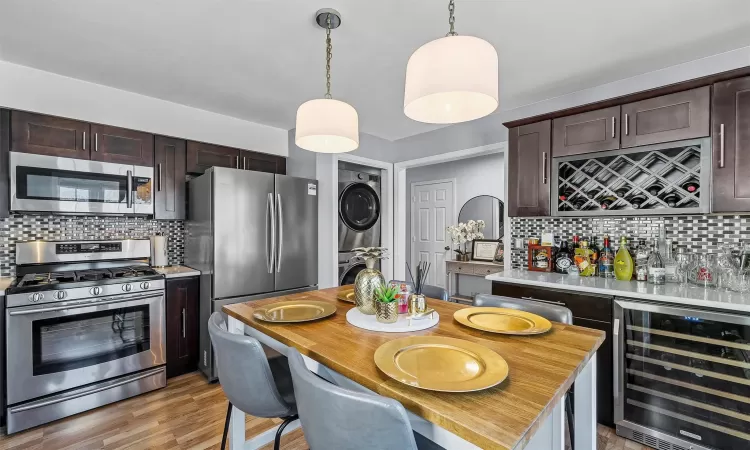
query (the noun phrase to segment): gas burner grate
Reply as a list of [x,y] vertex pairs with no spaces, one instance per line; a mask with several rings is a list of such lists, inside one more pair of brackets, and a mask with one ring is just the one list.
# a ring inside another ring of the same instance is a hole
[[23,287],[47,285],[76,281],[76,276],[74,272],[50,272],[52,273],[30,274],[24,275],[17,284],[17,287]]

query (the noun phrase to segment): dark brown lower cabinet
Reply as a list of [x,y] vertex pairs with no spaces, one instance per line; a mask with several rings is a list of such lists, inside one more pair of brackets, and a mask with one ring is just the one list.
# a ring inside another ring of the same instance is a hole
[[199,277],[166,279],[166,346],[167,362],[166,369],[168,378],[197,370],[198,358],[199,318]]
[[492,294],[496,295],[540,301],[564,306],[570,309],[573,314],[573,324],[584,327],[601,330],[606,333],[605,341],[597,352],[597,418],[599,423],[612,427],[614,426],[613,348],[612,331],[613,303],[613,297],[593,294],[581,294],[576,292],[497,282],[492,282]]

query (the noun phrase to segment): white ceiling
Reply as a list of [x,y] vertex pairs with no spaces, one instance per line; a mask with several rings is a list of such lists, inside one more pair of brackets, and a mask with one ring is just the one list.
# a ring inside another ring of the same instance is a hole
[[[359,111],[361,131],[393,140],[438,128],[412,121],[403,115],[403,82],[407,59],[416,47],[447,32],[447,0],[87,0],[2,0],[0,7],[0,59],[285,129],[293,128],[298,104],[324,94],[324,31],[313,24],[313,13],[320,7],[335,7],[343,15],[343,26],[333,32],[333,97],[349,102]],[[500,110],[506,110],[657,69],[750,45],[750,0],[456,0],[456,28],[459,34],[482,36],[497,47],[500,62]]]

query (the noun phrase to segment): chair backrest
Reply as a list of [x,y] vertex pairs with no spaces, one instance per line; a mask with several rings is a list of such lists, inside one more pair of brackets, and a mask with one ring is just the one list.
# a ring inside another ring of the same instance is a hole
[[217,361],[219,380],[228,399],[233,405],[248,414],[258,417],[270,418],[277,417],[285,417],[295,413],[295,405],[291,405],[285,401],[280,394],[274,381],[274,377],[260,342],[250,336],[228,333],[221,313],[215,312],[210,316],[208,325],[209,333]]
[[[448,291],[438,286],[428,285],[424,285],[422,291],[423,295],[429,298],[433,298],[441,300],[448,301],[449,297]],[[414,290],[414,285],[410,282],[405,281],[393,280],[393,282],[401,284],[404,283],[410,286]]]
[[287,354],[294,387],[301,424],[305,438],[311,449],[370,450],[389,450],[394,449],[417,450],[416,442],[405,410],[399,402],[389,398],[350,391],[327,382],[310,372],[305,365],[303,358],[296,349],[290,348]]
[[479,307],[499,307],[524,311],[539,315],[551,321],[567,324],[572,324],[573,319],[572,312],[567,308],[561,305],[550,304],[538,301],[485,294],[479,294],[474,297],[473,305]]

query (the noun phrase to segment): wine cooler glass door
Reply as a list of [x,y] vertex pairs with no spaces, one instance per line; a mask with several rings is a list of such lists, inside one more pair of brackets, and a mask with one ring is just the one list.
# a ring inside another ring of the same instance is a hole
[[654,435],[672,437],[691,444],[692,448],[731,449],[750,448],[750,316],[706,311],[624,300],[615,302],[616,334],[615,366],[616,400],[616,421],[618,425],[630,423],[658,432]]

